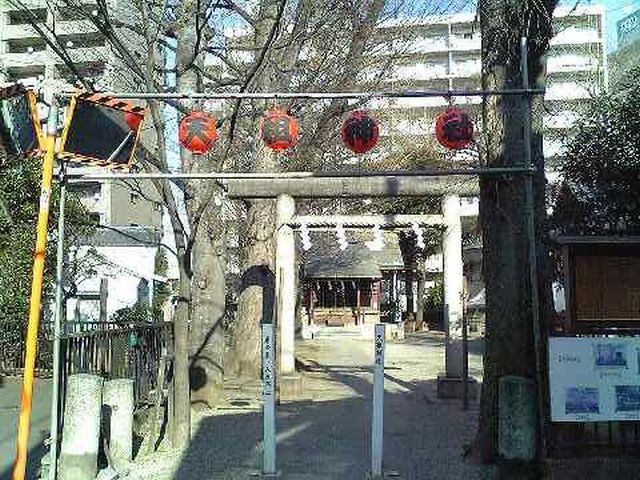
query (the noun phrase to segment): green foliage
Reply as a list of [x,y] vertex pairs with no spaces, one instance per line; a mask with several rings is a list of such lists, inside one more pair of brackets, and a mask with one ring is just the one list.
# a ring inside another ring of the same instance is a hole
[[[0,321],[23,322],[27,316],[31,280],[37,218],[39,205],[41,168],[39,159],[4,158],[0,172],[0,198],[2,205],[0,212]],[[80,238],[90,233],[91,229],[88,225],[88,216],[76,198],[67,194],[66,213],[66,246],[77,243]],[[44,285],[44,296],[51,296],[54,281],[55,267],[56,234],[59,197],[59,189],[56,185],[52,194],[51,215],[49,226],[49,241],[47,246]]]
[[[567,145],[567,151],[561,170],[563,181],[556,198],[553,219],[554,226],[558,233],[575,235],[636,234],[640,232],[640,160],[640,85],[636,82],[629,88],[603,96],[597,100],[589,113],[580,120]],[[634,79],[640,75],[640,66],[633,69]]]
[[443,280],[440,278],[434,281],[434,286],[430,288],[426,291],[424,302],[424,308],[428,310],[437,309],[443,307],[444,291],[443,284]]
[[131,307],[125,307],[114,312],[111,316],[110,321],[115,323],[126,324],[145,322],[151,322],[153,318],[152,310],[146,305],[139,303]]

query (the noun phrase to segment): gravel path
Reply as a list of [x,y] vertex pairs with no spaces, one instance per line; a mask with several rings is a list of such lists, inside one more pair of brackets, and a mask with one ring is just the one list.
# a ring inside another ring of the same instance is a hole
[[[372,375],[370,371],[373,354],[372,340],[338,337],[302,342],[296,344],[296,355],[304,366],[304,385],[302,398],[278,405],[278,467],[282,478],[289,480],[364,479],[369,466]],[[443,366],[443,337],[421,332],[401,341],[387,342],[386,359],[385,429],[384,465],[386,470],[397,472],[402,479],[489,479],[494,475],[491,468],[472,465],[463,459],[463,449],[473,436],[478,405],[474,401],[467,412],[462,411],[460,401],[436,399],[436,378]],[[194,415],[193,441],[183,456],[161,452],[139,460],[129,476],[129,480],[140,479],[219,480],[249,478],[250,472],[259,470],[261,462],[261,419],[258,384],[229,382],[226,389],[227,405],[215,411]],[[477,345],[472,345],[469,371],[476,377],[481,373],[481,360]]]

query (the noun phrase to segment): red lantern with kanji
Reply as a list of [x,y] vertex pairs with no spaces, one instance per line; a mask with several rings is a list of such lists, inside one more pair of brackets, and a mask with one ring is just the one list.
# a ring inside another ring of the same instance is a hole
[[194,153],[202,154],[208,151],[218,136],[216,122],[215,118],[201,111],[193,111],[181,119],[179,126],[179,141],[183,146]]
[[436,118],[436,136],[439,143],[445,147],[451,149],[461,149],[467,146],[473,139],[474,128],[472,120],[466,112],[460,108],[454,107],[449,107]]
[[379,137],[379,126],[377,120],[364,110],[356,110],[349,113],[342,126],[341,133],[343,141],[348,148],[356,153],[365,153],[371,149],[377,144]]
[[260,119],[260,137],[269,148],[276,150],[284,150],[290,148],[297,142],[298,132],[298,123],[295,117],[291,116],[283,110],[275,108],[266,112]]

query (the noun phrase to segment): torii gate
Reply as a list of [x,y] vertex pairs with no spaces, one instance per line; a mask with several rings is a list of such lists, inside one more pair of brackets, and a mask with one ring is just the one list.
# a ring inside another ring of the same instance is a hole
[[275,255],[276,283],[276,315],[281,344],[279,362],[280,381],[283,385],[295,380],[295,317],[298,284],[296,270],[295,228],[303,224],[312,227],[330,227],[340,224],[346,227],[401,227],[416,224],[423,226],[444,226],[443,248],[444,270],[445,327],[446,337],[445,372],[444,383],[460,383],[463,376],[462,324],[463,302],[463,262],[462,249],[461,206],[460,197],[456,194],[447,194],[442,200],[442,215],[354,215],[324,216],[318,215],[296,216],[295,207],[295,200],[292,195],[282,194],[277,197],[276,216],[276,251]]

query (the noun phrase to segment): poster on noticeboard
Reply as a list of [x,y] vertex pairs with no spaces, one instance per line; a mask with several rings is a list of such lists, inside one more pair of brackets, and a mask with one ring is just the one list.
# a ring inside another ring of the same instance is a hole
[[640,337],[587,337],[583,338],[549,338],[549,371],[551,414],[551,421],[557,422],[640,421]]

